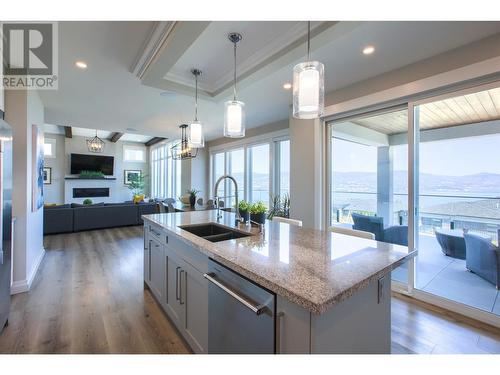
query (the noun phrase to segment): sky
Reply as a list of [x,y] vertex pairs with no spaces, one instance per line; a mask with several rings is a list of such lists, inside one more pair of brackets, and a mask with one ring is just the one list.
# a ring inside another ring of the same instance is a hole
[[[500,135],[491,135],[430,142],[421,142],[420,147],[420,172],[438,175],[459,176],[482,173],[493,173],[500,174]],[[338,172],[376,172],[377,168],[376,158],[377,156],[376,147],[367,146],[336,139],[333,150],[334,164],[334,170]],[[407,170],[407,146],[394,146],[394,170]]]

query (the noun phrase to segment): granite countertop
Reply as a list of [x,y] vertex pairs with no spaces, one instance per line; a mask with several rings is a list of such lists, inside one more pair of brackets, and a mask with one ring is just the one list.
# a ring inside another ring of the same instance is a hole
[[[324,313],[329,307],[346,299],[373,281],[385,275],[416,255],[416,251],[409,252],[407,247],[318,230],[308,229],[277,222],[266,221],[264,237],[260,235],[257,228],[240,225],[238,229],[244,232],[251,232],[253,236],[213,243],[179,228],[180,225],[197,224],[213,222],[217,223],[216,210],[190,212],[144,215],[143,218],[162,227],[169,232],[206,255],[292,302],[301,306],[316,314]],[[222,212],[223,216],[218,223],[235,229],[235,213]]]

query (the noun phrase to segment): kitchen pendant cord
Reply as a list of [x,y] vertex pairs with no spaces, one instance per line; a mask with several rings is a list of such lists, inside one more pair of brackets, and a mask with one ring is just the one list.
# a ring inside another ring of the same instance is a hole
[[237,42],[234,42],[234,78],[233,95],[233,101],[236,101],[236,54]]
[[198,76],[199,75],[195,74],[195,122],[199,121],[198,120],[198,116],[197,118],[198,112]]
[[310,23],[312,22],[308,21],[308,25],[307,40],[307,61],[310,61]]

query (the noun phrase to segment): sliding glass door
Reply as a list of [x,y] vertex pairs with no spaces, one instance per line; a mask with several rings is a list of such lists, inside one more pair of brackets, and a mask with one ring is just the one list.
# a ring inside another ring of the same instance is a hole
[[[406,246],[408,242],[408,196],[407,147],[407,108],[398,108],[344,119],[331,123],[330,134],[331,164],[330,225],[371,232],[377,240]],[[393,276],[401,282],[407,282],[407,272],[405,266],[396,271]]]
[[329,122],[330,150],[330,207],[329,224],[372,232],[379,241],[405,245],[419,250],[416,258],[393,271],[392,278],[395,289],[433,303],[447,307],[476,318],[495,319],[500,315],[500,255],[499,251],[500,219],[500,82],[410,103],[397,109],[366,113]]
[[500,280],[500,256],[496,255],[500,225],[500,120],[500,88],[491,86],[481,89],[474,89],[414,104],[418,146],[418,211],[415,219],[419,254],[416,259],[415,286],[418,290],[477,309],[500,315],[500,298],[497,286]]

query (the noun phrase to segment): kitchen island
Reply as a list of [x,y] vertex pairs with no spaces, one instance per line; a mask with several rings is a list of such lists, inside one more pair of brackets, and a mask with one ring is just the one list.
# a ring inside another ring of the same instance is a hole
[[[200,353],[390,353],[390,309],[391,303],[390,272],[417,254],[406,247],[329,232],[303,228],[267,220],[264,233],[260,233],[258,228],[235,224],[235,215],[226,211],[218,221],[216,211],[193,212],[144,215],[144,281],[158,302],[194,351]],[[209,227],[220,231],[214,234],[203,234],[201,230]],[[226,237],[225,228],[232,233],[232,237]],[[235,316],[238,305],[243,311]],[[236,304],[226,308],[224,304]]]

